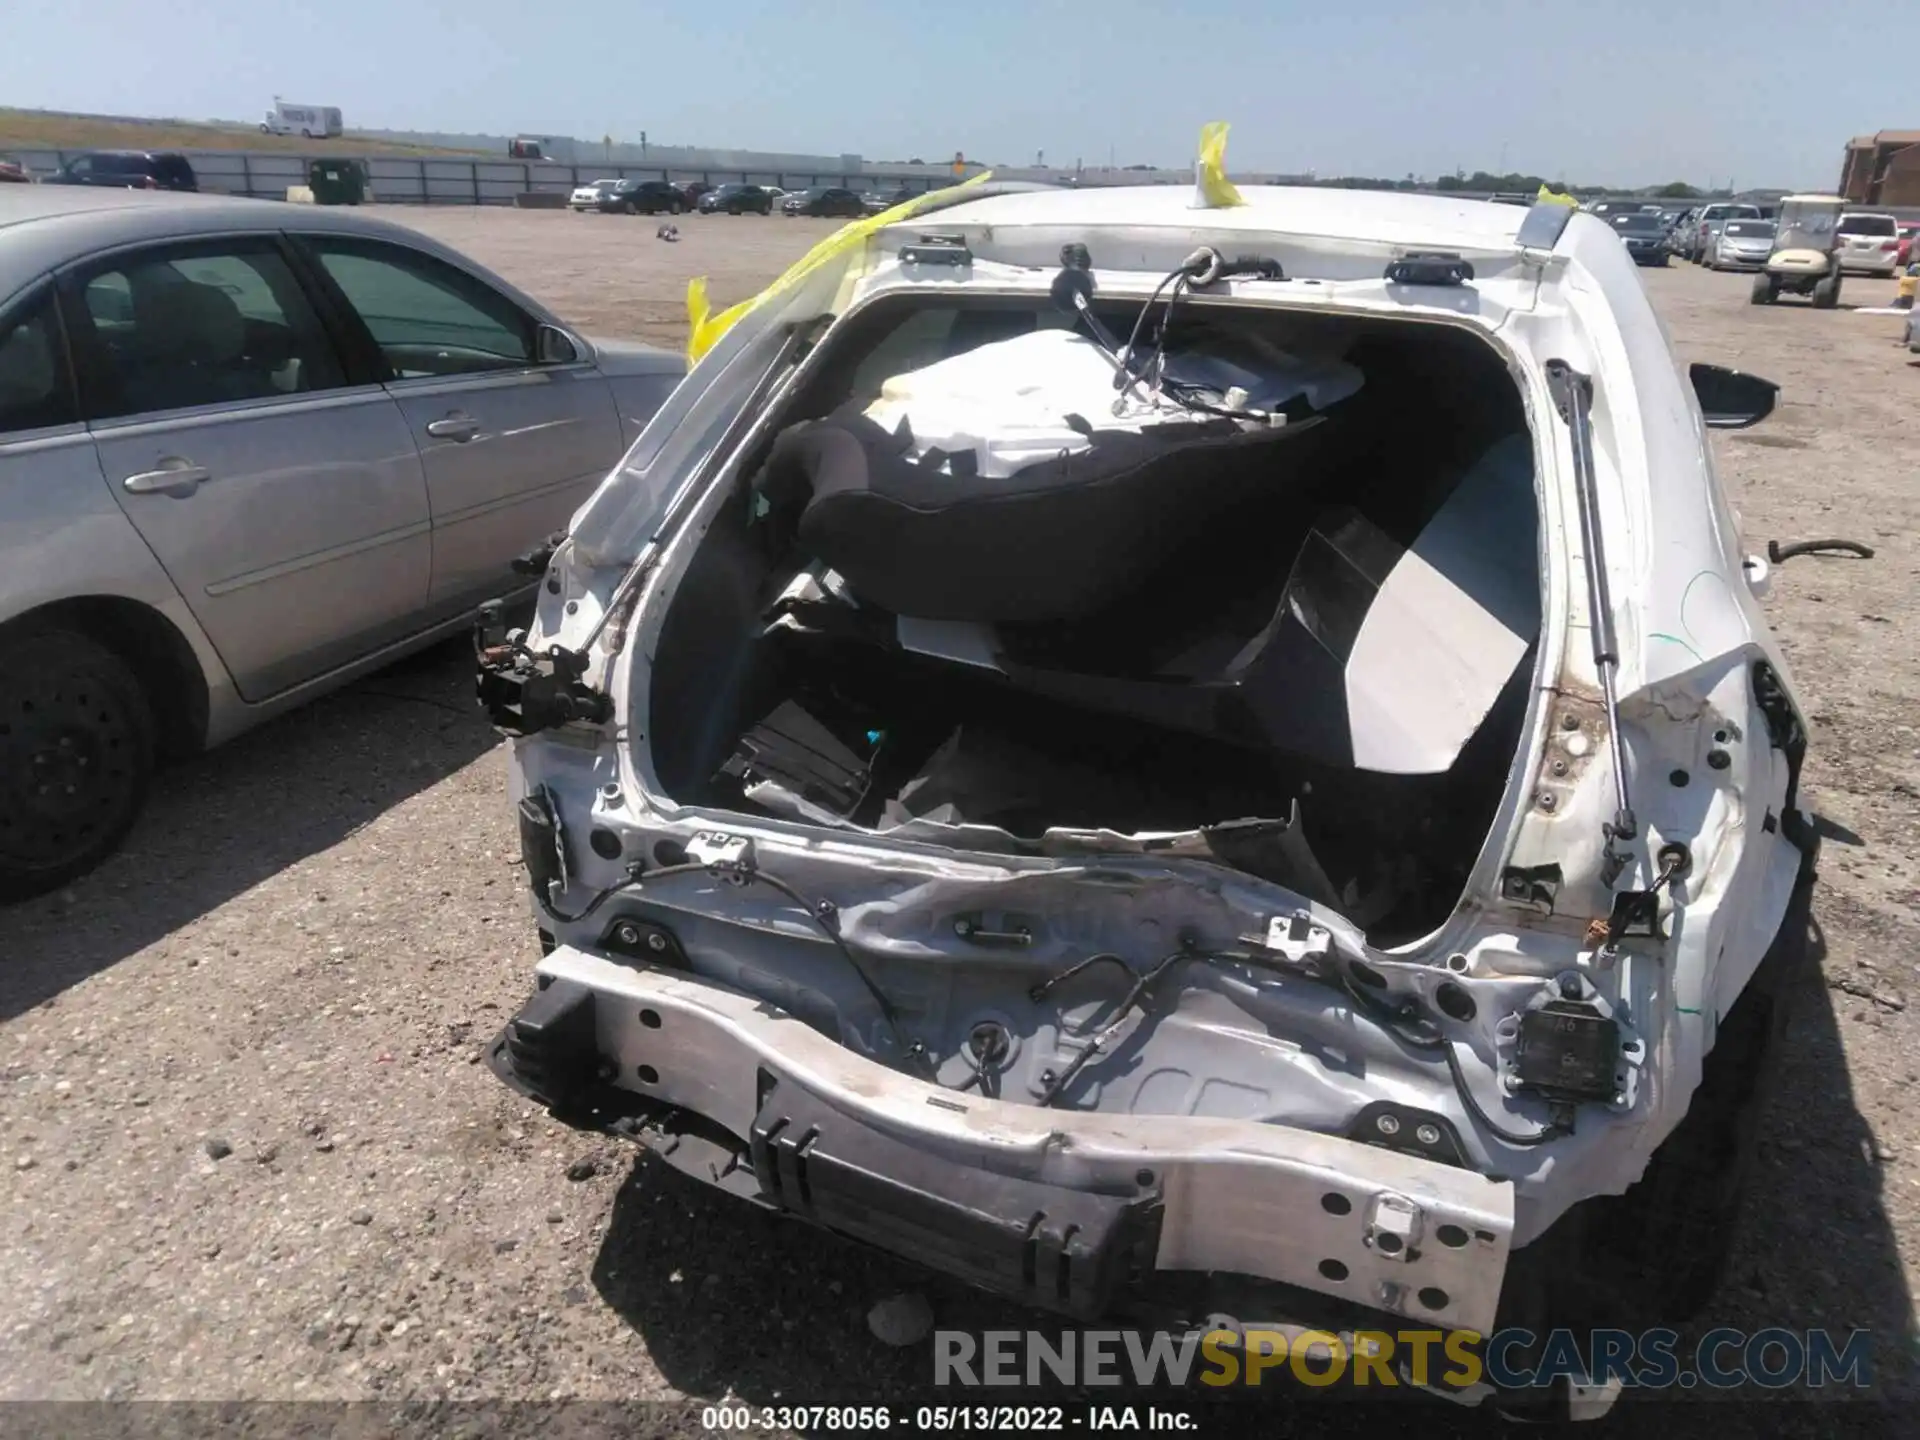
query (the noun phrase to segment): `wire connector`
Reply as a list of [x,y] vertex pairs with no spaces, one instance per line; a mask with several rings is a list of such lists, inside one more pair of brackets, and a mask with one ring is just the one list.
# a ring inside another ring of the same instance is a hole
[[730,835],[723,832],[699,832],[686,845],[687,860],[705,867],[715,876],[738,885],[748,884],[757,872],[757,858],[753,842],[750,838]]

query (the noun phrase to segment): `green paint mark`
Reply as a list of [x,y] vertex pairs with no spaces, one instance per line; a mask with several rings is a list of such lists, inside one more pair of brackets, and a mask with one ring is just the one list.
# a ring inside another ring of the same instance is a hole
[[1677,637],[1660,632],[1650,632],[1650,638],[1667,641],[1683,648],[1699,663],[1704,663],[1704,657],[1692,646]]
[[1681,1007],[1675,1006],[1678,1013],[1689,1015],[1698,1015],[1703,1012],[1697,1008]]

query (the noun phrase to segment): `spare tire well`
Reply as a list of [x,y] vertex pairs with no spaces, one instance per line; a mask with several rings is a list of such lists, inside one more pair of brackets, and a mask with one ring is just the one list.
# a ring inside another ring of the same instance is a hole
[[160,754],[169,760],[192,754],[203,748],[208,722],[209,696],[205,678],[188,641],[168,619],[142,602],[114,596],[85,596],[54,602],[14,618],[1,628],[8,632],[55,628],[79,630],[118,655],[139,679],[156,720]]

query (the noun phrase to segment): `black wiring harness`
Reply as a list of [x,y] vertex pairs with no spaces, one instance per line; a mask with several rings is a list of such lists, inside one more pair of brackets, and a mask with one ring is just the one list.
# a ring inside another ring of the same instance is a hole
[[[1278,262],[1265,257],[1245,256],[1230,262],[1210,247],[1201,247],[1163,277],[1139,311],[1125,345],[1116,357],[1127,373],[1191,411],[1234,420],[1250,419],[1247,412],[1228,409],[1204,398],[1202,388],[1177,381],[1165,375],[1166,348],[1178,303],[1197,286],[1203,288],[1228,277],[1241,276],[1278,281],[1286,278]],[[1165,307],[1155,338],[1153,353],[1144,365],[1136,368],[1135,352],[1147,319],[1165,295]]]
[[[1571,1132],[1572,1126],[1556,1120],[1531,1133],[1515,1132],[1499,1124],[1475,1098],[1452,1041],[1427,1024],[1427,1033],[1412,1033],[1407,1026],[1419,1022],[1409,1007],[1397,1008],[1357,987],[1343,966],[1335,977],[1307,976],[1339,987],[1357,1007],[1389,1034],[1415,1051],[1440,1055],[1465,1110],[1489,1132],[1504,1143],[1518,1147],[1538,1146]],[[1152,986],[1178,962],[1196,960],[1262,963],[1258,956],[1240,952],[1213,952],[1189,948],[1169,954],[1144,973],[1136,971],[1119,956],[1106,952],[1091,955],[1030,988],[1028,997],[1037,1003],[1066,981],[1101,965],[1117,965],[1134,980],[1113,1018],[1047,1086],[1038,1104],[1048,1106],[1111,1043],[1124,1023],[1143,999],[1150,999]]]
[[[1506,1129],[1485,1110],[1473,1094],[1458,1058],[1454,1043],[1428,1022],[1420,1022],[1409,1007],[1398,1009],[1356,987],[1344,966],[1337,982],[1357,1007],[1365,1011],[1389,1033],[1413,1050],[1439,1053],[1443,1058],[1462,1105],[1487,1131],[1505,1143],[1518,1147],[1530,1147],[1542,1144],[1571,1132],[1572,1126],[1556,1120],[1533,1132],[1525,1133]],[[1406,1027],[1409,1021],[1427,1024],[1427,1034],[1410,1033]]]
[[544,895],[535,897],[543,913],[557,924],[575,924],[590,917],[614,896],[639,890],[647,884],[664,879],[698,873],[734,884],[762,883],[792,901],[836,947],[868,993],[886,1021],[896,1044],[909,1059],[924,1055],[924,1047],[904,1039],[897,1009],[876,983],[834,922],[838,912],[830,902],[813,902],[789,883],[757,866],[731,861],[684,862],[647,870],[635,865],[625,878],[594,893],[580,910],[569,913],[558,911]]
[[[676,863],[650,870],[635,866],[624,879],[595,892],[577,912],[561,912],[544,895],[537,898],[542,912],[557,924],[574,924],[589,918],[616,895],[641,890],[647,883],[696,873],[738,885],[762,883],[792,901],[835,946],[875,1003],[904,1057],[929,1063],[925,1046],[904,1038],[897,1009],[873,979],[835,922],[838,911],[830,902],[814,902],[789,883],[754,864],[726,861]],[[1110,1021],[1046,1085],[1037,1105],[1050,1107],[1094,1060],[1105,1053],[1133,1013],[1153,998],[1153,986],[1182,962],[1262,962],[1251,954],[1186,947],[1166,955],[1145,971],[1138,971],[1119,955],[1100,951],[1029,987],[1028,998],[1037,1004],[1069,980],[1101,966],[1117,967],[1132,981]],[[1492,1136],[1515,1147],[1533,1147],[1572,1132],[1570,1125],[1556,1120],[1530,1134],[1509,1130],[1496,1121],[1475,1098],[1451,1040],[1412,1014],[1411,1007],[1397,1008],[1357,987],[1345,966],[1333,977],[1309,976],[1334,985],[1391,1036],[1415,1051],[1440,1055],[1463,1106]],[[978,1072],[959,1088],[965,1089],[985,1079]],[[1425,1034],[1410,1031],[1409,1023],[1426,1024]]]

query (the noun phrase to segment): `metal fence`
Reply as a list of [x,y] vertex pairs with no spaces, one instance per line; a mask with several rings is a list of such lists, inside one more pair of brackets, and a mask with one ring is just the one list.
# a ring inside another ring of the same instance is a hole
[[[403,157],[397,156],[323,157],[281,152],[184,150],[204,192],[284,199],[288,188],[307,184],[309,164],[316,159],[358,158],[365,165],[374,199],[386,204],[512,205],[516,196],[528,193],[565,193],[596,180],[633,178],[716,185],[732,182],[751,183],[792,190],[816,186],[925,190],[951,183],[944,177],[869,176],[825,171],[756,171],[651,167],[617,164],[597,166],[475,158]],[[32,174],[51,174],[81,151],[42,150],[12,152]]]
[[[649,166],[618,163],[595,165],[473,157],[424,157],[381,155],[320,157],[295,153],[212,150],[184,150],[203,191],[282,200],[290,187],[305,185],[312,160],[355,158],[366,166],[374,201],[399,204],[512,205],[516,196],[529,193],[563,194],[596,180],[633,178],[716,185],[735,182],[774,186],[787,190],[819,186],[844,186],[858,190],[917,193],[954,183],[944,167],[927,167],[923,173],[901,173],[905,167],[890,164],[868,172],[840,170],[754,170]],[[1086,184],[1192,184],[1190,172],[1116,172],[1101,170],[1085,175]],[[32,174],[50,175],[72,157],[87,152],[78,149],[10,151]],[[1062,182],[1069,172],[1045,172],[1016,168],[994,172],[1004,178]],[[1906,221],[1920,218],[1920,210],[1912,207],[1861,206]],[[1236,176],[1244,184],[1299,183],[1301,176]],[[1429,192],[1480,201],[1496,197],[1484,192]]]

